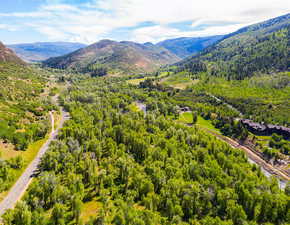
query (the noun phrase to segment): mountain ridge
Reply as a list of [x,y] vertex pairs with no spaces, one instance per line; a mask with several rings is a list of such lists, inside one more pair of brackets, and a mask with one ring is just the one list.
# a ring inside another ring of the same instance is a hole
[[38,62],[43,61],[51,57],[61,56],[62,55],[67,54],[76,50],[88,46],[86,45],[81,43],[71,42],[36,42],[34,43],[24,43],[8,45],[8,47],[14,50],[17,55],[25,61],[30,62]]
[[182,37],[171,39],[167,39],[156,44],[157,46],[161,46],[167,49],[175,54],[181,58],[185,58],[203,50],[205,48],[215,43],[224,37],[222,36],[224,35],[214,35],[216,36],[196,37]]
[[110,68],[112,70],[120,72],[151,72],[162,65],[171,64],[176,62],[181,59],[164,48],[153,45],[134,43],[136,42],[125,41],[119,42],[107,39],[105,39],[63,56],[51,58],[42,63],[46,66],[55,68],[66,69],[67,68],[85,72],[89,71],[91,67],[98,67],[98,66]]

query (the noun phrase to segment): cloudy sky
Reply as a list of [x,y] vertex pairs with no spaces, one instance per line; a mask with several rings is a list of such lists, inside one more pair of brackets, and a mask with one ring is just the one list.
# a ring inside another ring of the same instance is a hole
[[140,42],[157,42],[165,39],[186,36],[207,36],[232,32],[243,26],[266,20],[270,18],[282,15],[290,12],[290,0],[0,0],[0,40],[6,44],[45,41],[66,41],[88,43],[93,43],[99,40],[107,38],[117,40],[128,40]]

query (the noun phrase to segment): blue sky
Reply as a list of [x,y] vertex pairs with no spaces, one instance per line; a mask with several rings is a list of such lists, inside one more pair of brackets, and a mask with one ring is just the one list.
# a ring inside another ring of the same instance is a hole
[[289,13],[290,9],[290,1],[284,0],[181,0],[0,0],[5,3],[0,4],[0,40],[6,44],[19,43],[53,41],[61,41],[80,42],[90,44],[98,41],[102,39],[127,40],[142,42],[157,42],[165,39],[186,36],[196,37],[230,33],[244,26],[265,20],[274,17]]

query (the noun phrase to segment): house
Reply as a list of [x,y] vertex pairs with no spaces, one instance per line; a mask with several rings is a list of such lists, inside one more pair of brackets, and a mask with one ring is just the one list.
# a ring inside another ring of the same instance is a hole
[[179,111],[184,112],[190,112],[191,111],[189,107],[184,107],[179,109],[181,110]]
[[248,119],[242,119],[241,122],[248,130],[254,134],[259,135],[271,135],[274,133],[275,133],[282,136],[286,139],[290,139],[290,128],[289,128],[282,126],[275,125],[269,124],[268,125],[261,123],[257,123],[252,121]]

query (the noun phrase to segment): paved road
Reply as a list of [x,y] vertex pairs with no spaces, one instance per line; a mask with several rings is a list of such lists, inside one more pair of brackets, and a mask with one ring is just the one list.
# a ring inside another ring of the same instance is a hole
[[57,136],[59,130],[63,125],[63,124],[69,117],[68,113],[62,110],[60,123],[57,129],[55,131],[54,128],[54,118],[52,113],[50,111],[50,116],[51,120],[52,130],[49,138],[39,151],[35,159],[29,165],[21,176],[10,190],[8,194],[0,204],[0,217],[4,214],[7,209],[9,209],[13,208],[18,200],[20,200],[23,195],[28,187],[33,177],[34,172],[36,171],[42,157],[44,155],[48,148],[51,141],[55,140]]
[[258,155],[253,150],[248,147],[243,145],[232,139],[216,133],[208,129],[204,128],[202,128],[202,129],[211,134],[215,136],[219,139],[225,142],[226,142],[233,147],[236,148],[243,150],[247,155],[249,159],[263,168],[264,170],[273,175],[275,175],[279,178],[280,182],[280,186],[285,189],[285,185],[287,181],[290,181],[290,177],[286,174],[281,171],[270,164],[268,163]]

